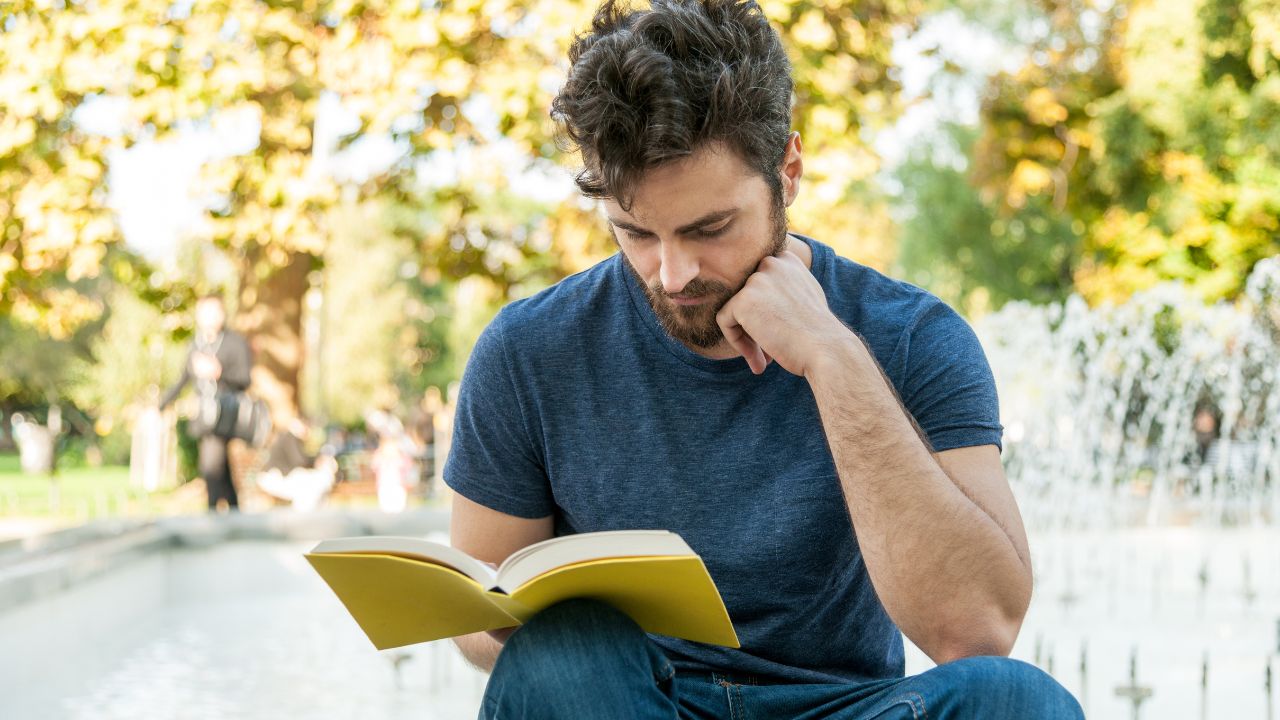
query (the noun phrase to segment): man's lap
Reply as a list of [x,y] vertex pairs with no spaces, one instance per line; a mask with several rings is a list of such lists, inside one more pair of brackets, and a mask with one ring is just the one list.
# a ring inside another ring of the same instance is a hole
[[[680,719],[709,720],[748,718],[792,718],[796,720],[860,720],[908,718],[988,718],[1025,717],[1017,713],[1043,699],[1046,707],[1063,704],[1052,699],[1031,697],[1049,688],[1058,689],[1057,683],[1033,665],[1001,657],[976,657],[960,660],[908,677],[847,684],[758,684],[725,674],[677,674],[675,680]],[[1070,717],[1070,704],[1064,710],[1062,717]],[[1058,701],[1068,699],[1064,689]]]
[[[754,718],[794,718],[798,720],[880,720],[932,718],[1082,718],[1076,701],[1044,672],[1029,664],[1001,657],[974,657],[951,662],[914,676],[844,684],[771,684],[719,673],[674,673],[661,651],[626,615],[595,601],[572,601],[550,609],[514,633],[500,656],[484,700],[481,718],[531,717],[565,717],[556,711],[562,699],[571,715],[668,718],[707,720]],[[591,708],[592,699],[600,699],[599,707]]]

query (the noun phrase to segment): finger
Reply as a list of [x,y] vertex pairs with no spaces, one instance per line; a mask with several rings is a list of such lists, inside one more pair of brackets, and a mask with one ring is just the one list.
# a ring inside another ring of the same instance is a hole
[[744,356],[754,374],[758,375],[763,373],[767,367],[768,362],[767,356],[757,342],[744,333],[744,337],[749,341],[750,349],[750,354]]
[[764,369],[766,364],[763,358],[763,352],[754,340],[736,320],[733,314],[731,304],[727,304],[716,316],[716,320],[727,342],[747,361],[754,374],[760,374]]
[[767,365],[763,350],[755,340],[739,325],[734,325],[725,331],[725,336],[732,346],[747,362],[754,374],[761,374]]
[[765,363],[763,356],[763,352],[755,341],[739,326],[735,326],[724,333],[734,350],[746,360],[753,373],[758,374],[764,371]]

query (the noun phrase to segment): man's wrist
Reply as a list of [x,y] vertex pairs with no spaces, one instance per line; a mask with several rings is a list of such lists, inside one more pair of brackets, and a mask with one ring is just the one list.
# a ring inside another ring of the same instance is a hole
[[836,331],[829,333],[814,353],[810,361],[805,367],[804,377],[813,385],[857,370],[862,363],[870,359],[869,353],[860,337],[841,324]]

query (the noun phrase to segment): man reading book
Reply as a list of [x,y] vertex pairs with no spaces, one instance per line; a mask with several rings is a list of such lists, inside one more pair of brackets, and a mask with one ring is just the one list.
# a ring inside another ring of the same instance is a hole
[[[1079,718],[1081,708],[1059,684],[1031,665],[1007,658],[1029,603],[1032,575],[1025,533],[1000,461],[1001,429],[993,377],[973,331],[952,309],[928,293],[846,259],[818,240],[788,231],[786,211],[802,188],[802,141],[790,128],[792,81],[784,48],[755,3],[736,0],[657,0],[644,8],[606,2],[570,51],[571,70],[551,112],[582,155],[581,192],[600,201],[620,252],[590,269],[503,309],[482,334],[465,371],[445,480],[455,491],[451,531],[454,547],[493,563],[532,543],[558,535],[616,529],[666,529],[677,533],[702,557],[724,600],[742,647],[732,648],[645,634],[625,615],[597,600],[572,600],[545,609],[519,628],[457,638],[468,659],[492,672],[480,714],[486,718],[873,718]],[[939,664],[918,676],[904,677],[903,633]]]

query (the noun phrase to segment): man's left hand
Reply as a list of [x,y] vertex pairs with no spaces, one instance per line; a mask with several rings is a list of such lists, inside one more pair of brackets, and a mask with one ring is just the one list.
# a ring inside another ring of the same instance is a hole
[[822,353],[827,352],[856,336],[830,311],[822,288],[799,256],[788,250],[779,255],[765,257],[740,291],[729,300],[717,315],[717,321],[726,339],[746,360],[754,373],[763,373],[770,361],[775,359],[786,371],[805,377],[813,361]]
[[216,380],[220,377],[222,369],[221,365],[215,356],[209,353],[196,353],[192,358],[192,372],[200,379]]

